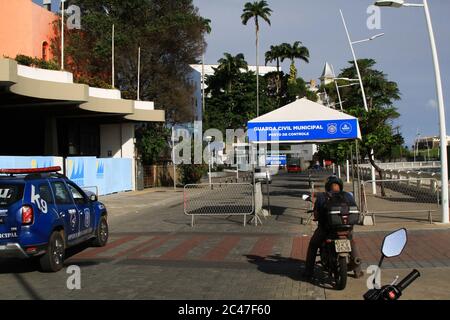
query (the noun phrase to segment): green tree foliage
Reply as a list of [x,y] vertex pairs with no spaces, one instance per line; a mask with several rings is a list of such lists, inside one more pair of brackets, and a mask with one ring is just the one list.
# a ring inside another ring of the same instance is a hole
[[[224,54],[226,58],[219,60],[220,65],[215,70],[215,74],[206,78],[206,82],[208,87],[206,91],[207,95],[207,107],[205,115],[206,128],[217,128],[223,132],[227,129],[245,128],[248,121],[256,117],[254,102],[256,98],[256,85],[255,81],[256,75],[254,72],[244,72],[248,63],[245,62],[244,56],[240,54],[234,57],[228,54]],[[289,83],[289,75],[285,75],[283,72],[273,72],[267,74],[261,78],[260,106],[262,114],[272,111],[283,105],[287,104],[305,96],[313,101],[317,100],[315,94],[307,90],[305,81],[299,77],[295,83]],[[238,58],[239,62],[229,63],[230,58]],[[278,77],[280,80],[280,86],[277,91],[277,85]]]
[[275,61],[276,63],[277,71],[275,81],[277,96],[279,92],[281,85],[280,64],[281,60],[284,56],[284,52],[282,46],[279,45],[273,46],[274,45],[270,46],[270,50],[265,53],[265,65],[267,65],[267,63]]
[[[66,30],[66,68],[73,72],[76,78],[87,79],[86,82],[98,78],[105,83],[111,83],[111,51],[112,25],[115,24],[115,39],[116,87],[124,92],[124,98],[136,99],[137,75],[137,57],[138,47],[141,47],[141,96],[143,100],[155,101],[157,108],[165,109],[168,120],[172,122],[185,121],[191,118],[190,97],[193,90],[186,81],[186,76],[189,71],[189,64],[197,62],[197,57],[201,56],[204,46],[205,19],[200,17],[191,0],[71,0],[69,4],[75,4],[81,8],[82,18],[82,30]],[[60,37],[58,33],[52,45],[55,56],[60,59],[59,47]],[[56,22],[54,30],[59,33]]]
[[261,0],[262,1],[247,2],[244,6],[243,13],[241,16],[242,24],[246,25],[250,19],[255,18],[255,23],[256,31],[258,34],[259,28],[259,18],[266,22],[270,25],[271,23],[269,19],[272,11],[268,6],[267,1]]
[[186,164],[181,164],[177,170],[180,176],[180,179],[183,185],[199,183],[202,177],[206,174],[208,170],[208,166],[203,164],[204,165]]
[[[374,68],[376,62],[372,59],[360,59],[358,63],[363,81],[368,105],[368,113],[364,109],[361,91],[359,86],[350,86],[340,89],[341,96],[344,101],[343,106],[345,112],[354,116],[358,117],[363,141],[360,145],[360,154],[362,159],[369,155],[371,149],[373,149],[375,154],[375,158],[384,161],[389,160],[399,151],[398,147],[404,144],[404,140],[399,131],[394,130],[392,121],[399,117],[399,113],[393,103],[401,98],[397,83],[388,80],[387,75],[380,71]],[[320,148],[322,157],[340,162],[345,159],[345,154],[349,148],[347,143],[340,143],[327,146],[321,144]],[[342,70],[338,78],[349,78],[353,79],[357,78],[357,73],[353,62],[349,62],[350,66]],[[338,101],[334,83],[328,85],[325,89],[334,101]],[[339,85],[349,84],[344,81],[339,81]]]
[[171,131],[163,125],[158,123],[147,123],[139,126],[136,130],[136,139],[137,141],[136,146],[141,157],[144,165],[153,165],[158,164],[159,161],[164,158],[170,158],[170,150],[168,142],[170,139]]
[[260,107],[259,76],[259,34],[260,28],[259,21],[261,20],[266,22],[269,26],[271,25],[270,16],[272,12],[265,0],[260,0],[262,1],[247,2],[244,6],[243,12],[241,16],[242,23],[246,26],[250,19],[254,19],[255,25],[256,37],[256,41],[255,45],[256,49],[256,64],[257,68],[256,73],[256,97],[257,115],[261,114],[260,113]]
[[293,45],[288,43],[284,43],[280,45],[282,54],[281,57],[281,62],[288,58],[291,62],[290,67],[290,79],[289,77],[290,82],[295,82],[297,78],[297,69],[295,66],[295,59],[299,59],[309,64],[309,49],[302,45],[302,42],[296,40]]
[[[219,66],[213,71],[217,72],[218,77],[217,80],[222,81],[226,83],[226,89],[228,93],[232,91],[233,82],[236,82],[237,76],[241,73],[241,69],[248,70],[248,65],[243,54],[239,53],[235,57],[228,53],[224,53],[224,58],[218,59]],[[213,89],[218,85],[212,84]]]

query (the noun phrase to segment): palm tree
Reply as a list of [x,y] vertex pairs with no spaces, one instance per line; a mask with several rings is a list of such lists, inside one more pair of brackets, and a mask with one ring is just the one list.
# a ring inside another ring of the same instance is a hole
[[289,82],[295,82],[297,77],[297,70],[295,66],[295,59],[299,59],[305,61],[303,62],[309,63],[309,51],[306,47],[302,45],[302,42],[296,41],[293,45],[287,44],[289,43],[284,43],[281,45],[283,53],[281,59],[282,63],[286,58],[291,60]]
[[264,0],[260,0],[262,1],[247,2],[244,7],[243,12],[241,16],[242,23],[247,26],[247,22],[254,17],[255,22],[256,32],[256,68],[257,90],[257,116],[259,116],[259,67],[258,56],[259,34],[259,18],[265,21],[270,25],[271,25],[269,18],[271,14],[272,10],[268,6],[267,2]]
[[224,53],[224,57],[218,60],[219,65],[216,70],[221,72],[228,87],[228,92],[232,91],[232,82],[241,71],[241,69],[248,70],[248,65],[243,54],[240,53],[234,56],[229,53]]
[[280,61],[284,54],[281,45],[276,45],[278,46],[270,46],[270,50],[265,53],[265,65],[267,65],[267,63],[275,61],[276,62],[277,72],[276,85],[277,95],[279,92],[279,88],[281,87],[280,78]]
[[[202,104],[203,114],[205,111],[205,80],[204,63],[205,45],[203,41],[202,56]],[[204,33],[209,34],[211,33],[211,20],[206,18],[200,18],[202,31]]]

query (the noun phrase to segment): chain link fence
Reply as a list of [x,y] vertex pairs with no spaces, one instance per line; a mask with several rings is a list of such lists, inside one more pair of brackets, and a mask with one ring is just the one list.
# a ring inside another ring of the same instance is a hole
[[[375,223],[375,216],[382,217],[384,222],[394,218],[418,221],[428,220],[431,224],[440,210],[439,195],[440,191],[437,180],[430,178],[422,178],[420,179],[399,179],[361,181],[361,199],[360,208],[364,215],[368,215],[372,217],[373,223]],[[376,194],[373,194],[372,185],[375,181],[376,189]]]
[[184,213],[192,218],[191,224],[193,227],[195,216],[215,216],[219,215],[228,216],[244,216],[244,227],[246,224],[247,215],[253,214],[255,207],[254,186],[249,183],[214,183],[212,184],[189,184],[184,187]]

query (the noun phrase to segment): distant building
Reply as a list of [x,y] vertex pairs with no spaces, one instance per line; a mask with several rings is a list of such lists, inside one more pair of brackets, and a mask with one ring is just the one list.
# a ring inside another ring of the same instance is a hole
[[[424,150],[438,148],[440,147],[440,137],[438,136],[431,136],[427,137],[418,137],[415,141],[414,147],[415,146],[417,146],[417,150]],[[450,140],[450,136],[447,136],[447,145],[449,144]]]
[[46,60],[52,59],[52,54],[50,48],[51,40],[54,35],[52,24],[58,17],[48,9],[32,2],[32,0],[12,0],[14,1],[0,0],[0,59],[4,56],[15,58],[16,54],[21,54]]
[[327,62],[326,62],[321,76],[319,79],[321,80],[321,84],[326,85],[333,83],[335,77],[332,65],[331,65]]

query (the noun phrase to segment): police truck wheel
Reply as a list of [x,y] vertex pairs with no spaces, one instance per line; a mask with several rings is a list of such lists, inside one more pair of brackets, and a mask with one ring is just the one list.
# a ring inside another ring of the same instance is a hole
[[64,238],[61,232],[57,231],[54,231],[51,236],[48,245],[46,253],[40,258],[40,264],[42,271],[47,272],[56,272],[62,269],[64,261],[65,249]]
[[93,242],[93,246],[100,247],[102,247],[106,245],[108,240],[109,234],[109,230],[107,220],[105,216],[102,216],[99,222],[99,224],[96,233],[96,237]]

